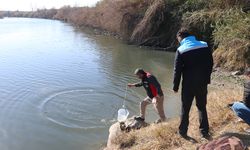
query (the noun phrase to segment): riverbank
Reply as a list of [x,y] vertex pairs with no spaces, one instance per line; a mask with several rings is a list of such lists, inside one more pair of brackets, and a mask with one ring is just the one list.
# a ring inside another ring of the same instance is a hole
[[[231,103],[238,100],[242,100],[242,82],[244,77],[240,76],[236,76],[226,72],[217,71],[213,73],[213,78],[212,82],[208,96],[208,103],[207,108],[210,124],[210,129],[213,139],[215,139],[218,137],[226,135],[235,136],[241,139],[246,146],[250,147],[250,135],[245,133],[244,134],[244,129],[250,127],[243,123],[237,122],[238,118],[234,114],[228,107],[227,109],[227,104]],[[125,149],[134,150],[141,149],[139,150],[166,149],[190,150],[196,149],[196,147],[209,141],[200,138],[198,126],[198,118],[197,109],[193,107],[190,114],[190,126],[189,130],[188,135],[195,139],[197,143],[190,142],[181,138],[176,134],[178,130],[179,120],[178,118],[171,119],[164,123],[160,124],[152,124],[148,127],[142,128],[142,129],[122,134],[112,142],[116,145],[110,149]]]
[[102,0],[94,7],[74,7],[66,6],[57,10],[53,9],[45,9],[32,12],[22,12],[18,11],[14,12],[6,12],[5,15],[12,17],[31,17],[51,19],[56,19],[68,22],[78,27],[90,27],[102,30],[105,33],[111,33],[121,38],[131,44],[142,46],[157,47],[157,49],[169,51],[175,51],[177,46],[175,35],[179,28],[183,26],[190,28],[191,32],[197,36],[201,40],[207,41],[214,51],[215,65],[227,70],[244,70],[250,63],[250,12],[250,5],[248,1],[242,0],[231,0],[227,1],[221,0],[213,0],[209,1],[203,0],[189,0],[185,1],[179,0],[150,0],[146,1],[142,0],[119,0],[115,1],[111,0]]
[[0,12],[0,19],[3,19],[4,17],[3,13]]

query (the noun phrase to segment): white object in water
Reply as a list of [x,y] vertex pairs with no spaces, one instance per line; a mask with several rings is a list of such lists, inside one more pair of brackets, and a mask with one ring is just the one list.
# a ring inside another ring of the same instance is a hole
[[129,115],[129,111],[126,109],[124,105],[123,106],[122,108],[118,110],[118,117],[117,118],[118,122],[123,122],[127,120],[125,119],[127,119]]

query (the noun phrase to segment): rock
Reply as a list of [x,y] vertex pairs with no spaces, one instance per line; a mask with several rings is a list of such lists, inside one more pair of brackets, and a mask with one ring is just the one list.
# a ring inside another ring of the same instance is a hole
[[226,137],[222,137],[218,139],[212,141],[199,147],[198,150],[245,150],[246,147],[244,145],[240,139],[233,136],[232,137],[224,136]]
[[114,124],[110,127],[109,131],[109,135],[108,139],[107,146],[104,150],[112,150],[120,148],[118,147],[120,146],[116,145],[114,141],[117,139],[115,138],[119,136],[123,133],[122,132],[120,128],[120,123],[118,122]]
[[236,72],[232,72],[231,75],[235,76],[242,75],[244,73],[241,71],[234,71]]
[[119,149],[120,146],[115,144],[115,139],[116,141],[117,137],[123,135],[121,134],[126,134],[128,132],[132,130],[137,130],[143,127],[145,127],[149,125],[145,122],[135,120],[134,117],[132,117],[121,123],[118,122],[112,125],[109,130],[109,135],[107,145],[108,146],[104,149],[107,150],[112,150]]
[[137,129],[137,130],[148,125],[146,122],[142,121],[135,120],[133,116],[132,118],[127,119],[125,122],[121,122],[120,125],[121,132],[122,131],[130,132],[129,131]]

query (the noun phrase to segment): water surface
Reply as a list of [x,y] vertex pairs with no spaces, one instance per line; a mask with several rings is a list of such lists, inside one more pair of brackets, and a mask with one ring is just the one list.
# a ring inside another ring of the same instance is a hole
[[[113,38],[104,36],[91,34],[89,31],[76,29],[68,24],[58,21],[38,19],[14,18],[6,18],[0,20],[0,132],[0,144],[1,150],[93,150],[98,149],[106,142],[108,135],[108,128],[116,119],[117,111],[122,105],[126,83],[138,81],[132,74],[137,67],[141,67],[157,76],[162,85],[165,95],[165,106],[167,117],[174,117],[178,115],[179,103],[178,97],[170,91],[172,84],[172,76],[174,53],[170,53],[135,47],[127,45],[121,41]],[[141,89],[129,90],[126,105],[132,115],[138,114],[139,101],[146,95],[142,88]],[[152,107],[148,106],[147,119],[149,122],[158,118]]]

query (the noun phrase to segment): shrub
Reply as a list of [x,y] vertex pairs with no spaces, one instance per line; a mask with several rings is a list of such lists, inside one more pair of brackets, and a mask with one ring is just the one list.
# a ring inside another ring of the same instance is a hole
[[215,29],[213,33],[215,43],[217,44],[221,43],[220,44],[224,46],[228,44],[227,43],[235,39],[248,40],[250,40],[250,14],[244,13],[241,10],[237,9],[230,9],[229,11],[225,11],[219,15],[215,23]]
[[214,54],[216,65],[230,70],[243,70],[248,66],[250,65],[250,14],[245,13],[243,12],[239,9],[231,9],[227,11],[225,11],[219,15],[215,23],[215,30],[213,31],[213,35],[214,43],[219,47],[215,50]]
[[202,11],[189,12],[185,13],[182,18],[182,26],[189,28],[190,32],[198,37],[199,40],[203,40],[210,43],[211,47],[213,44],[213,39],[212,35],[214,28],[213,24],[215,23],[216,16],[218,15],[217,11],[216,11],[200,10]]
[[185,12],[191,12],[203,9],[207,6],[207,1],[203,0],[187,0],[181,7],[182,11]]
[[206,2],[208,3],[207,4],[208,8],[216,8],[225,9],[229,9],[235,7],[239,7],[237,8],[248,5],[249,1],[247,0],[210,0]]

